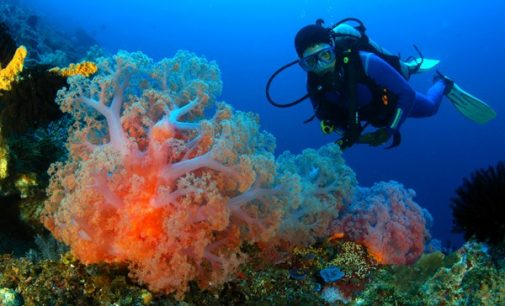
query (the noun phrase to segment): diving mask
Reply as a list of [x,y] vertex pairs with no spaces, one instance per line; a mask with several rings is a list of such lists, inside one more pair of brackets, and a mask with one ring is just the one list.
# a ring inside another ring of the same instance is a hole
[[327,47],[318,51],[307,56],[302,57],[299,61],[300,66],[307,72],[319,72],[323,71],[327,69],[332,65],[336,58],[335,52],[332,47]]

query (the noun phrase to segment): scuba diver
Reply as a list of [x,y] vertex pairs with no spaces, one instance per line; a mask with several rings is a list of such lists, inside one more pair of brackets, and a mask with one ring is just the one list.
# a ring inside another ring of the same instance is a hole
[[[495,111],[486,104],[463,90],[449,78],[437,71],[433,84],[426,94],[419,93],[409,85],[408,80],[412,74],[430,70],[438,64],[439,60],[425,59],[416,47],[420,57],[402,61],[399,57],[388,52],[367,37],[364,24],[360,20],[353,18],[347,18],[330,27],[325,27],[322,20],[318,19],[315,24],[308,25],[299,30],[295,38],[295,48],[299,58],[276,71],[267,82],[266,93],[268,101],[276,107],[291,107],[310,97],[315,114],[304,123],[311,122],[316,116],[321,122],[321,129],[324,134],[338,133],[341,137],[337,142],[343,150],[357,143],[379,146],[393,139],[392,143],[387,148],[397,147],[401,142],[400,127],[408,117],[417,118],[428,117],[436,114],[445,95],[462,114],[477,123],[485,123],[496,116]],[[307,95],[292,102],[282,104],[273,100],[270,94],[270,88],[272,81],[280,72],[298,63],[307,74]],[[365,133],[366,128],[370,125],[374,127],[374,131]],[[350,26],[348,22],[357,22],[358,26]]]

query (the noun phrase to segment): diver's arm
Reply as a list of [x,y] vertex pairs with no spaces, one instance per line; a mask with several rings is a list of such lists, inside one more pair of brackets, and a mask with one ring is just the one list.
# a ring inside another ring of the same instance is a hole
[[394,130],[398,130],[411,111],[415,100],[416,94],[415,92],[401,74],[396,71],[393,67],[376,55],[371,53],[361,52],[361,58],[366,75],[372,79],[377,84],[385,88],[398,97],[395,114],[388,127]]

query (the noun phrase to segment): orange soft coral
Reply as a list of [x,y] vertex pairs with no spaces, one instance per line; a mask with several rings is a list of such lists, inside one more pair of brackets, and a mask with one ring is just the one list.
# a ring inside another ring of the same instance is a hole
[[[192,280],[202,288],[218,286],[235,275],[238,267],[248,258],[241,250],[245,243],[256,243],[264,253],[280,256],[293,246],[310,244],[329,235],[329,225],[351,194],[356,181],[354,173],[345,165],[338,145],[327,145],[318,150],[307,150],[297,156],[285,152],[275,161],[273,155],[275,144],[273,136],[259,129],[258,115],[236,111],[228,104],[214,101],[222,89],[217,65],[186,52],[178,52],[175,57],[155,63],[143,54],[120,52],[112,58],[103,58],[98,61],[98,72],[89,79],[79,75],[68,78],[69,87],[59,91],[57,101],[63,110],[75,118],[67,144],[69,156],[66,161],[53,164],[50,170],[51,178],[43,221],[55,237],[69,245],[73,253],[84,263],[111,262],[129,263],[132,276],[153,290],[183,296]],[[210,105],[216,113],[211,117],[206,116]]]
[[130,264],[131,274],[154,290],[170,293],[175,291],[180,298],[187,289],[189,281],[195,280],[203,287],[218,285],[230,278],[246,256],[239,250],[243,243],[270,239],[278,222],[277,208],[265,199],[275,197],[276,189],[271,189],[275,168],[272,152],[273,136],[259,131],[257,119],[254,115],[234,111],[230,106],[222,103],[216,104],[217,114],[209,119],[204,119],[204,108],[213,104],[222,87],[217,66],[187,52],[179,52],[174,58],[155,63],[141,53],[121,52],[111,59],[104,58],[98,64],[98,73],[91,80],[78,75],[69,79],[70,88],[60,91],[57,100],[63,110],[72,114],[77,121],[70,132],[68,147],[70,152],[68,161],[54,164],[50,171],[52,177],[43,222],[57,238],[70,245],[73,253],[85,263],[108,262],[124,262]]

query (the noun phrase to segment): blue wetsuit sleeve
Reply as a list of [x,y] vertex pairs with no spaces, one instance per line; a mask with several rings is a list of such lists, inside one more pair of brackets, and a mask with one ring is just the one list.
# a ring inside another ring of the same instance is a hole
[[393,67],[376,55],[371,53],[361,52],[360,54],[366,75],[373,80],[376,84],[385,88],[390,92],[397,96],[397,109],[396,113],[398,118],[393,118],[393,120],[389,126],[397,130],[398,130],[408,116],[412,109],[416,98],[416,93],[400,73],[396,71]]

